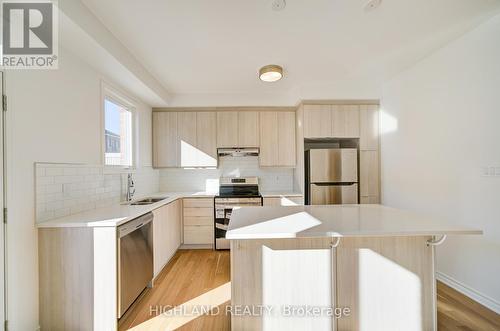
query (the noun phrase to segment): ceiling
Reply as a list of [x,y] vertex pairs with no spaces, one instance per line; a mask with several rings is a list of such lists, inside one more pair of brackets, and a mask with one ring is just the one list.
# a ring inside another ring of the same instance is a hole
[[[281,11],[272,11],[272,0],[212,0],[206,1],[178,0],[81,0],[89,9],[172,95],[187,104],[192,96],[192,100],[200,100],[200,95],[209,96],[213,103],[219,102],[213,95],[227,96],[242,95],[265,96],[266,100],[283,95],[298,98],[324,97],[337,87],[348,86],[350,90],[371,90],[382,82],[497,12],[500,0],[384,0],[378,9],[367,13],[363,9],[366,0],[287,0],[287,7]],[[258,80],[258,68],[268,64],[278,64],[284,66],[285,78],[277,83],[263,83]],[[353,94],[345,90],[346,99]],[[323,89],[324,93],[314,93]]]

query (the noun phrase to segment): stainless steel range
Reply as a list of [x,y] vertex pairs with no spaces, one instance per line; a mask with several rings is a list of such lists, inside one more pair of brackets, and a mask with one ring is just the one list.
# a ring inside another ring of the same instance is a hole
[[221,177],[219,184],[219,195],[215,197],[215,227],[214,231],[215,237],[215,249],[229,249],[229,240],[225,239],[226,232],[230,219],[233,208],[253,206],[262,206],[262,197],[259,192],[257,177],[240,177],[236,178],[232,177]]

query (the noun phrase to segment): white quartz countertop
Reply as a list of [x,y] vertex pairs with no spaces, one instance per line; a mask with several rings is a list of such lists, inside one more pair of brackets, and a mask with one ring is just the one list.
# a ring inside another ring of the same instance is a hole
[[250,239],[291,238],[302,237],[306,238],[317,237],[369,236],[409,236],[455,234],[482,234],[481,230],[459,226],[437,220],[428,216],[380,205],[331,205],[329,206],[245,207],[233,211],[226,236],[227,239]]
[[[198,192],[162,192],[149,195],[146,197],[169,197],[161,201],[148,205],[143,205],[133,206],[128,204],[118,203],[111,206],[87,211],[80,213],[39,223],[37,225],[38,228],[71,227],[114,227],[118,226],[176,200],[184,198],[209,197],[214,197],[216,193]],[[141,200],[139,198],[133,200]]]

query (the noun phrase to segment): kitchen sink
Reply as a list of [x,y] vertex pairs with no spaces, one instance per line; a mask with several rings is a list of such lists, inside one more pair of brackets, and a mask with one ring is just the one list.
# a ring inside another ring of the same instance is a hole
[[154,203],[159,202],[168,198],[169,197],[161,197],[157,198],[146,198],[136,201],[129,203],[129,205],[149,205]]

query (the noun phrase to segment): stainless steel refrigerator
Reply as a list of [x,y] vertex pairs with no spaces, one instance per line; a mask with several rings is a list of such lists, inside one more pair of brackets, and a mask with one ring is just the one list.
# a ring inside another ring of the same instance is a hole
[[332,148],[330,149],[312,149],[306,152],[306,203],[312,205],[345,204],[358,204],[358,152],[356,148]]

